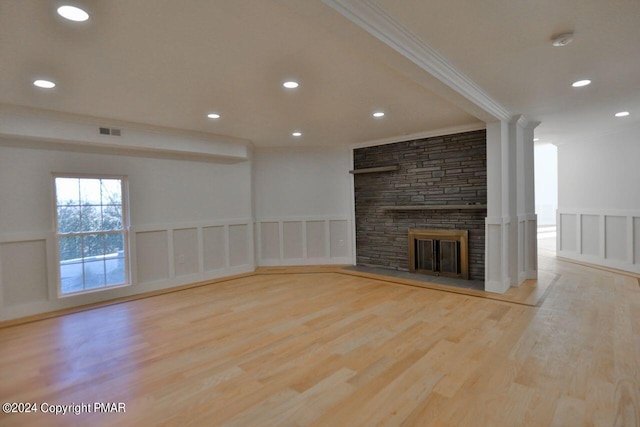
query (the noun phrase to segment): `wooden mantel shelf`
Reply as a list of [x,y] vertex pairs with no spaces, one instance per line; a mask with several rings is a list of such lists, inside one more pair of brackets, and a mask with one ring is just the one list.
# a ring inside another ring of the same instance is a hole
[[382,206],[382,210],[387,211],[405,211],[428,210],[486,210],[488,206],[484,204],[458,205],[452,205],[406,205],[386,206]]
[[399,169],[399,165],[391,165],[389,166],[375,167],[350,170],[349,173],[354,174],[374,173],[381,172],[386,172],[395,171]]

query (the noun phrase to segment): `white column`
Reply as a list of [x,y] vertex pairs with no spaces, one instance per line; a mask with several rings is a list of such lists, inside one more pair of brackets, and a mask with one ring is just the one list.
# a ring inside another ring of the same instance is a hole
[[503,293],[508,289],[511,283],[510,272],[510,266],[511,260],[509,255],[510,239],[510,204],[509,126],[506,121],[487,123],[487,217],[485,221],[485,290],[490,292]]
[[522,115],[514,117],[510,124],[510,135],[515,144],[515,152],[516,176],[515,187],[516,205],[517,211],[516,216],[517,220],[512,222],[512,242],[517,245],[517,251],[513,250],[515,271],[512,275],[512,286],[518,286],[528,279],[535,279],[537,275],[537,218],[535,214],[534,165],[533,132],[540,122],[528,122]]
[[523,116],[516,116],[510,121],[500,121],[487,124],[487,184],[488,188],[487,203],[487,217],[485,223],[485,290],[492,292],[503,293],[511,286],[518,286],[527,279],[535,279],[537,275],[537,218],[535,214],[534,168],[533,131],[539,122],[528,122]]
[[509,195],[508,198],[508,210],[509,224],[508,228],[509,248],[509,266],[508,266],[510,286],[519,286],[519,254],[521,242],[519,232],[518,209],[518,201],[520,194],[520,179],[519,175],[521,171],[518,161],[519,157],[519,148],[522,142],[522,133],[518,122],[521,116],[517,116],[509,122],[508,149],[506,154],[507,158],[507,164],[506,168],[508,176],[507,181]]
[[523,259],[524,263],[523,267],[524,279],[537,279],[537,216],[535,212],[535,178],[534,173],[535,169],[534,162],[534,130],[541,122],[526,122],[523,127],[522,147],[520,151],[522,160],[522,188],[521,192],[523,195],[522,209],[519,208],[518,215],[523,219],[524,227]]

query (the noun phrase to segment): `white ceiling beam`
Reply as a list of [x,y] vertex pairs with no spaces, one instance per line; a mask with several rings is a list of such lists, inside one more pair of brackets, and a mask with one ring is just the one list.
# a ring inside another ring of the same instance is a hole
[[455,100],[450,100],[462,108],[486,122],[498,120],[510,121],[514,115],[493,99],[468,77],[452,65],[448,60],[402,25],[382,7],[374,2],[363,0],[323,0],[325,4],[329,6],[351,21],[396,51],[470,102],[488,114],[481,117],[475,109],[466,108]]

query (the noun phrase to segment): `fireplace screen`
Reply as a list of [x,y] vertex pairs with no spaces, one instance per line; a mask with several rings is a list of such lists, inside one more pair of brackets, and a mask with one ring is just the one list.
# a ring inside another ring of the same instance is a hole
[[468,246],[468,232],[464,230],[409,230],[409,259],[411,272],[438,275],[468,279],[468,262],[467,258]]

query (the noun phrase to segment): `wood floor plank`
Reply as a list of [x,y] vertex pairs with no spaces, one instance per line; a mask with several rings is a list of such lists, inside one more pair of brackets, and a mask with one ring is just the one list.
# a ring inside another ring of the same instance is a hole
[[594,269],[548,257],[540,259],[540,287],[533,282],[501,299],[391,283],[374,276],[344,274],[336,267],[270,270],[230,280],[0,329],[0,401],[5,402],[31,402],[63,405],[99,402],[125,402],[127,413],[35,414],[0,414],[0,426],[49,425],[135,426],[139,425],[318,426],[364,425],[407,426],[640,426],[640,288],[635,277]]

